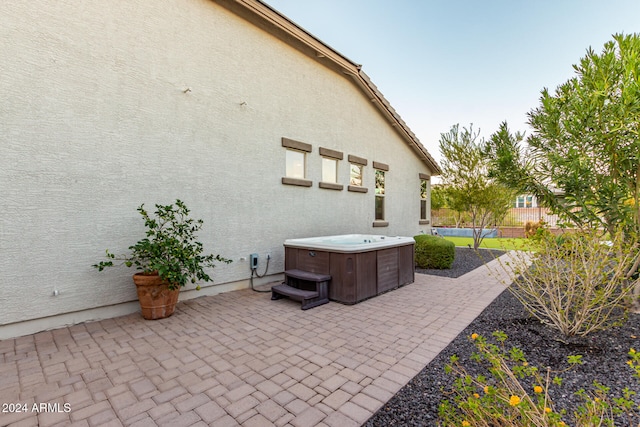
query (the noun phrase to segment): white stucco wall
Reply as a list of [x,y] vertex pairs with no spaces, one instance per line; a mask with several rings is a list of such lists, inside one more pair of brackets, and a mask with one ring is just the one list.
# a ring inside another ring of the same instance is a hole
[[[25,321],[37,330],[134,309],[135,291],[130,277],[134,270],[122,268],[99,273],[90,266],[100,260],[106,248],[119,254],[144,235],[144,228],[135,207],[182,199],[205,223],[201,239],[208,250],[235,260],[213,271],[214,284],[195,296],[246,285],[251,271],[243,258],[254,252],[261,255],[259,272],[263,272],[266,253],[271,255],[270,274],[283,271],[284,239],[331,234],[366,233],[412,236],[429,227],[419,225],[419,174],[430,171],[352,82],[214,3],[205,0],[89,1],[3,0],[0,4],[0,98],[0,187],[3,193],[0,214],[0,337],[18,333],[15,325]],[[281,145],[282,136],[312,144],[307,163],[311,188],[283,185],[285,149]],[[346,188],[342,191],[320,189],[321,163],[318,147],[343,151],[346,159],[339,163],[339,180]],[[390,166],[386,179],[386,228],[374,228],[374,160]],[[365,181],[368,194],[348,192],[348,154],[366,158]]]

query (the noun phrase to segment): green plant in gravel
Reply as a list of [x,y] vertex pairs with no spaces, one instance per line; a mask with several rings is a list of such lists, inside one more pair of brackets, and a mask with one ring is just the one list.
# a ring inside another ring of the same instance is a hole
[[156,210],[153,217],[144,208],[144,204],[137,208],[145,223],[147,236],[128,248],[131,254],[118,256],[106,250],[107,261],[102,261],[92,266],[102,271],[107,267],[115,266],[114,259],[129,267],[135,266],[146,274],[152,274],[157,272],[160,277],[169,283],[169,288],[173,290],[183,287],[189,282],[195,283],[199,280],[208,281],[212,280],[204,268],[214,268],[217,262],[229,263],[232,261],[218,255],[204,254],[203,244],[198,240],[196,235],[203,225],[203,219],[196,220],[189,217],[190,211],[182,200],[176,200],[175,204],[167,205],[156,204]]
[[557,237],[545,232],[537,236],[535,252],[514,251],[508,261],[500,261],[501,268],[516,272],[517,278],[508,289],[516,296],[530,313],[565,336],[584,336],[594,331],[608,328],[623,321],[629,308],[637,297],[632,294],[639,279],[631,274],[640,258],[637,245],[625,239],[622,233],[613,233],[605,243],[603,234],[596,230],[578,232]]
[[[452,398],[442,402],[439,409],[440,425],[445,426],[561,426],[565,425],[561,418],[565,413],[555,411],[548,394],[550,383],[560,384],[561,379],[557,377],[551,378],[551,372],[548,368],[546,373],[541,373],[536,367],[529,365],[522,350],[515,347],[506,352],[503,348],[507,337],[502,331],[495,331],[493,335],[498,344],[491,343],[481,335],[472,334],[477,351],[472,354],[471,360],[486,367],[486,375],[473,376],[461,365],[458,356],[453,356],[445,369],[447,373],[456,375]],[[582,362],[580,356],[574,356],[568,360],[571,365]]]
[[597,382],[593,382],[593,391],[589,392],[582,388],[576,393],[583,398],[584,402],[577,410],[574,416],[576,426],[607,426],[611,427],[618,426],[638,426],[638,419],[640,406],[633,399],[636,393],[628,388],[624,388],[622,397],[613,397],[609,396],[610,388],[603,385]]
[[419,268],[430,269],[450,269],[455,259],[455,244],[440,237],[431,235],[420,235],[414,236],[415,243],[415,260],[416,264]]
[[[472,355],[471,360],[486,366],[487,375],[472,376],[461,364],[458,356],[452,356],[449,363],[445,368],[446,372],[456,376],[450,398],[442,402],[439,409],[439,426],[475,426],[555,427],[568,425],[561,419],[566,417],[565,411],[556,411],[549,395],[549,387],[561,385],[562,379],[557,376],[551,377],[551,371],[548,367],[544,375],[534,366],[529,365],[522,351],[515,347],[506,352],[504,348],[506,337],[503,332],[497,331],[492,333],[498,344],[489,343],[483,336],[472,334],[477,351]],[[580,427],[625,425],[632,426],[637,425],[640,406],[633,400],[635,393],[627,388],[623,389],[623,396],[618,398],[609,398],[609,388],[594,381],[592,391],[579,390],[578,394],[585,400],[573,415],[574,425]],[[630,359],[628,363],[636,372],[636,378],[640,375],[640,356],[632,349],[629,353]],[[582,362],[580,355],[568,357],[569,370],[572,366]]]

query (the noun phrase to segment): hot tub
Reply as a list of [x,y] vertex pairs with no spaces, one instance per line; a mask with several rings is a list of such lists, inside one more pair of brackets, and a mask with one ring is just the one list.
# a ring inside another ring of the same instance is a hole
[[297,269],[322,274],[330,274],[332,278],[329,287],[329,299],[348,304],[353,304],[414,281],[414,238],[408,237],[355,234],[294,239],[289,239],[284,242],[285,252],[285,270]]

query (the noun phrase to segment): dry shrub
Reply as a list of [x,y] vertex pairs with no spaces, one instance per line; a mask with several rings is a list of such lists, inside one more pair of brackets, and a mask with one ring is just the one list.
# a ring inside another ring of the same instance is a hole
[[524,229],[524,233],[526,238],[530,238],[534,236],[538,233],[538,230],[543,230],[545,226],[545,222],[541,219],[538,221],[527,221],[525,224]]
[[601,233],[597,231],[585,231],[557,237],[543,233],[537,243],[535,252],[513,251],[510,261],[502,263],[503,268],[515,271],[519,276],[509,288],[531,314],[543,322],[556,329],[565,336],[584,336],[592,332],[613,326],[623,319],[632,303],[634,288],[639,282],[637,277],[628,277],[638,257],[637,245],[630,245],[620,232],[605,242]]

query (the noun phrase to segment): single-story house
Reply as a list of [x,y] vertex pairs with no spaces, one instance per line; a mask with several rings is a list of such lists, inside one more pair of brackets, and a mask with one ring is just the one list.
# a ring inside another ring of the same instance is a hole
[[144,235],[144,225],[136,209],[143,202],[147,208],[181,199],[204,224],[200,237],[206,250],[234,260],[213,270],[213,280],[197,292],[190,287],[181,293],[181,300],[249,287],[249,254],[258,253],[261,274],[270,255],[269,272],[258,284],[281,278],[284,267],[284,239],[355,233],[411,236],[430,232],[430,177],[439,174],[440,167],[360,67],[260,0],[114,0],[106,2],[79,0],[0,2],[0,95],[0,185],[2,192],[0,215],[0,339],[89,320],[113,317],[138,310],[131,269],[121,268],[99,273],[91,265],[103,259],[105,249],[121,254]]

